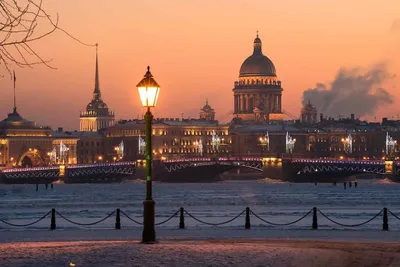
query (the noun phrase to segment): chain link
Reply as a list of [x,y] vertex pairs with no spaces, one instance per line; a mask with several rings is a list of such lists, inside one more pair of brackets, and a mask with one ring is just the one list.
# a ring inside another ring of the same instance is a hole
[[115,210],[109,214],[104,218],[103,218],[98,221],[91,223],[79,223],[71,220],[67,218],[58,212],[56,210],[56,214],[58,215],[65,220],[73,224],[83,226],[87,226],[94,225],[100,223],[104,221],[110,217],[115,213]]
[[48,213],[47,213],[43,216],[37,220],[33,222],[26,224],[16,224],[10,223],[1,219],[0,218],[0,222],[4,223],[4,224],[15,227],[25,227],[30,226],[37,223],[47,217],[51,212],[50,210]]
[[155,223],[156,227],[157,225],[161,225],[169,221],[176,216],[179,212],[179,210],[177,211],[171,216],[167,219],[161,222],[157,223]]
[[226,224],[231,222],[241,216],[245,211],[244,209],[240,214],[239,214],[233,218],[228,220],[224,222],[218,223],[213,223],[205,222],[197,218],[185,210],[183,211],[189,216],[195,220],[199,222],[207,225],[211,225],[216,226]]
[[119,212],[124,215],[128,218],[128,219],[137,224],[142,225],[144,224],[133,219],[124,212],[122,211]]
[[400,217],[399,217],[391,211],[389,210],[388,210],[390,214],[396,218],[396,219],[400,220]]
[[331,222],[338,225],[345,227],[356,227],[364,225],[370,222],[380,215],[382,214],[383,210],[382,210],[377,214],[370,219],[364,222],[357,224],[352,224],[352,225],[340,223],[330,218],[326,215],[320,210],[318,208],[318,212],[324,217]]
[[250,209],[251,214],[252,214],[257,218],[262,221],[268,224],[275,226],[286,226],[294,224],[302,220],[308,216],[312,211],[312,210],[309,211],[304,215],[300,218],[292,222],[286,223],[274,223],[266,220],[262,218],[251,210]]

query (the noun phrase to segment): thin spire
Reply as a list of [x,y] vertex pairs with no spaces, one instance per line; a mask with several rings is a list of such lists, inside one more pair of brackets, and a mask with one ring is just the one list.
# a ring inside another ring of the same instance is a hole
[[259,37],[258,33],[260,32],[257,30],[257,39]]
[[98,62],[98,43],[96,43],[96,58],[95,75],[95,83],[94,94],[94,98],[97,99],[101,98],[101,94],[99,86],[99,79]]
[[13,71],[13,81],[14,87],[13,85],[14,93],[14,105],[13,110],[15,114],[17,110],[16,101],[16,78],[15,71]]
[[208,98],[206,98],[206,105],[208,105]]

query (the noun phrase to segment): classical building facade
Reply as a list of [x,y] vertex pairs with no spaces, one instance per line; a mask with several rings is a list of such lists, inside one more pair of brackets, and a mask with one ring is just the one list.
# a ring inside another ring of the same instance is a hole
[[[170,159],[174,158],[207,156],[218,155],[228,155],[231,151],[232,142],[229,136],[228,125],[219,125],[217,121],[209,121],[201,119],[162,118],[153,120],[152,140],[153,154],[154,159],[166,158]],[[105,146],[108,153],[106,156],[108,161],[112,161],[117,155],[121,142],[123,142],[125,149],[124,148],[123,160],[132,160],[144,158],[145,132],[145,124],[144,120],[132,120],[130,121],[121,121],[112,127],[107,128],[105,135]]]
[[282,106],[282,92],[281,81],[278,80],[275,67],[271,60],[262,53],[262,43],[257,33],[257,36],[254,41],[253,54],[246,59],[241,66],[239,76],[239,80],[235,82],[233,90],[234,94],[234,115],[244,123],[249,124],[261,122],[278,121],[283,119]]
[[49,127],[38,126],[35,122],[24,119],[19,114],[15,106],[13,112],[9,114],[3,121],[0,121],[0,166],[6,167],[19,166],[25,167],[28,166],[43,166],[62,163],[69,164],[77,164],[77,146],[78,138],[59,131],[54,131]]
[[93,97],[90,103],[86,107],[85,111],[81,112],[80,117],[80,131],[97,131],[104,128],[114,125],[115,121],[115,116],[113,112],[109,110],[108,106],[106,104],[102,99],[101,94],[99,83],[98,57],[97,46],[96,48],[96,55],[95,78],[95,84],[94,88]]

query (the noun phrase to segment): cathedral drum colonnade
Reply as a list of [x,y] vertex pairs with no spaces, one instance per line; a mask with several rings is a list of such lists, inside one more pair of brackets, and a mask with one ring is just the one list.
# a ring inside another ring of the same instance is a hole
[[262,43],[257,33],[257,36],[254,41],[253,54],[244,61],[240,69],[239,80],[234,83],[234,114],[245,123],[264,122],[268,122],[271,120],[283,120],[282,105],[282,91],[281,82],[277,78],[275,66],[269,58],[262,53]]

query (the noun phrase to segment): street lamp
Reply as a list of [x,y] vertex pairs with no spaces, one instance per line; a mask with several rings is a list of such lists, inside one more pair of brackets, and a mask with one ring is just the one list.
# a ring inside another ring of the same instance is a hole
[[142,105],[142,106],[147,108],[147,111],[145,115],[145,119],[146,127],[145,131],[146,137],[145,136],[146,154],[146,198],[143,203],[144,207],[144,212],[142,240],[143,243],[153,243],[156,241],[155,224],[155,203],[152,197],[152,179],[151,175],[152,171],[152,149],[151,142],[152,126],[152,122],[153,116],[150,111],[150,108],[156,106],[160,89],[160,87],[154,79],[150,71],[149,65],[143,79],[137,84],[137,87]]

